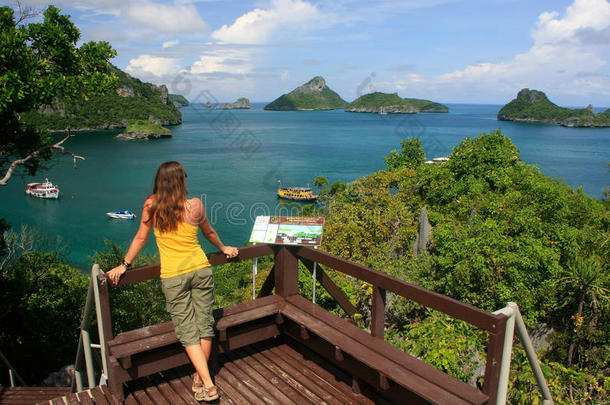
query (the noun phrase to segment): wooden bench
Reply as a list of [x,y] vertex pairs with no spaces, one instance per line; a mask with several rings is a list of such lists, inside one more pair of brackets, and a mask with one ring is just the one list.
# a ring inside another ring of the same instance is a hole
[[[355,326],[347,320],[336,317],[313,303],[298,295],[285,297],[285,303],[281,310],[281,315],[293,322],[285,322],[282,331],[301,343],[311,347],[314,351],[327,357],[353,374],[357,374],[370,385],[382,391],[389,390],[392,381],[418,396],[409,399],[408,403],[419,403],[426,402],[438,404],[487,404],[488,396],[474,387],[460,381],[384,342]],[[354,388],[358,390],[357,381]],[[359,369],[360,373],[353,373]],[[403,395],[401,402],[405,400]]]

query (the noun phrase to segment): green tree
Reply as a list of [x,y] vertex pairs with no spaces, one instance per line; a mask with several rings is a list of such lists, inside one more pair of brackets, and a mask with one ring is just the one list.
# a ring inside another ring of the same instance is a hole
[[37,384],[51,372],[74,361],[75,350],[78,339],[78,328],[87,290],[88,278],[78,270],[64,264],[57,254],[34,251],[23,255],[12,265],[0,271],[0,343],[4,353],[26,381],[32,384]]
[[313,185],[319,188],[321,188],[325,187],[329,184],[328,180],[325,176],[321,175],[319,176],[317,176],[313,181]]
[[393,170],[403,166],[411,168],[416,168],[425,162],[425,153],[419,138],[408,138],[405,140],[401,141],[401,151],[392,150],[389,155],[384,157],[385,162],[389,170]]
[[[116,84],[116,76],[110,73],[109,59],[117,55],[108,42],[89,42],[77,47],[80,36],[79,30],[70,20],[69,16],[60,14],[60,10],[50,5],[44,12],[44,18],[42,22],[25,25],[23,14],[16,21],[13,9],[4,5],[0,10],[0,110],[0,186],[7,183],[17,166],[23,165],[30,174],[34,174],[43,161],[50,159],[54,149],[67,153],[62,145],[70,136],[55,141],[48,132],[23,123],[21,119],[22,114],[63,100],[86,99],[89,95],[105,93]],[[72,154],[75,159],[80,157]]]

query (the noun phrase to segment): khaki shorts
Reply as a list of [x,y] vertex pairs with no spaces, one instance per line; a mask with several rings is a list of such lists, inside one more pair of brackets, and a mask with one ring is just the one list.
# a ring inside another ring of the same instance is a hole
[[161,279],[162,289],[166,299],[167,310],[171,316],[173,322],[176,335],[183,346],[200,345],[200,338],[213,337],[214,333],[213,324],[214,282],[211,266],[169,278]]

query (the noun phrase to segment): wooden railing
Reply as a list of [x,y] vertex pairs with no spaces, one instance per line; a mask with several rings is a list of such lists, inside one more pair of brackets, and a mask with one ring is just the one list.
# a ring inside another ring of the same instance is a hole
[[[211,265],[220,265],[230,262],[236,262],[263,256],[274,255],[274,264],[267,278],[261,287],[258,297],[270,295],[275,288],[275,295],[286,297],[298,294],[298,267],[299,261],[313,274],[314,263],[317,263],[316,279],[336,301],[341,308],[351,317],[358,311],[342,291],[324,271],[324,266],[366,282],[372,285],[373,291],[370,325],[370,334],[376,338],[383,340],[385,329],[385,298],[388,291],[427,307],[439,311],[489,332],[486,363],[483,386],[483,391],[489,398],[488,403],[495,404],[498,387],[507,316],[500,314],[493,314],[462,302],[406,282],[383,273],[310,247],[288,246],[274,246],[265,244],[240,248],[237,258],[227,259],[222,253],[213,253],[208,255]],[[152,265],[127,271],[120,280],[119,286],[160,277],[160,265]],[[100,293],[102,298],[101,319],[106,324],[110,324],[109,284],[105,275],[99,275]],[[111,328],[105,328],[104,339],[107,343],[114,337]]]

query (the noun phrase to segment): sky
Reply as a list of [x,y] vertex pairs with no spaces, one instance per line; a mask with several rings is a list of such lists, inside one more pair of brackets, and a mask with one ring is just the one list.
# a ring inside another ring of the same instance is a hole
[[[71,17],[81,31],[82,41],[108,41],[118,53],[112,63],[143,81],[167,85],[170,92],[183,94],[191,101],[215,100],[224,103],[244,96],[255,102],[270,101],[319,75],[325,78],[328,86],[349,102],[371,91],[396,92],[402,97],[424,98],[447,103],[504,104],[514,98],[519,90],[525,87],[544,91],[551,100],[562,106],[610,106],[610,3],[606,0],[389,0],[370,1],[344,0],[274,0],[246,1],[214,0],[55,0],[54,4]],[[22,4],[39,9],[46,7],[50,0],[21,0]]]

